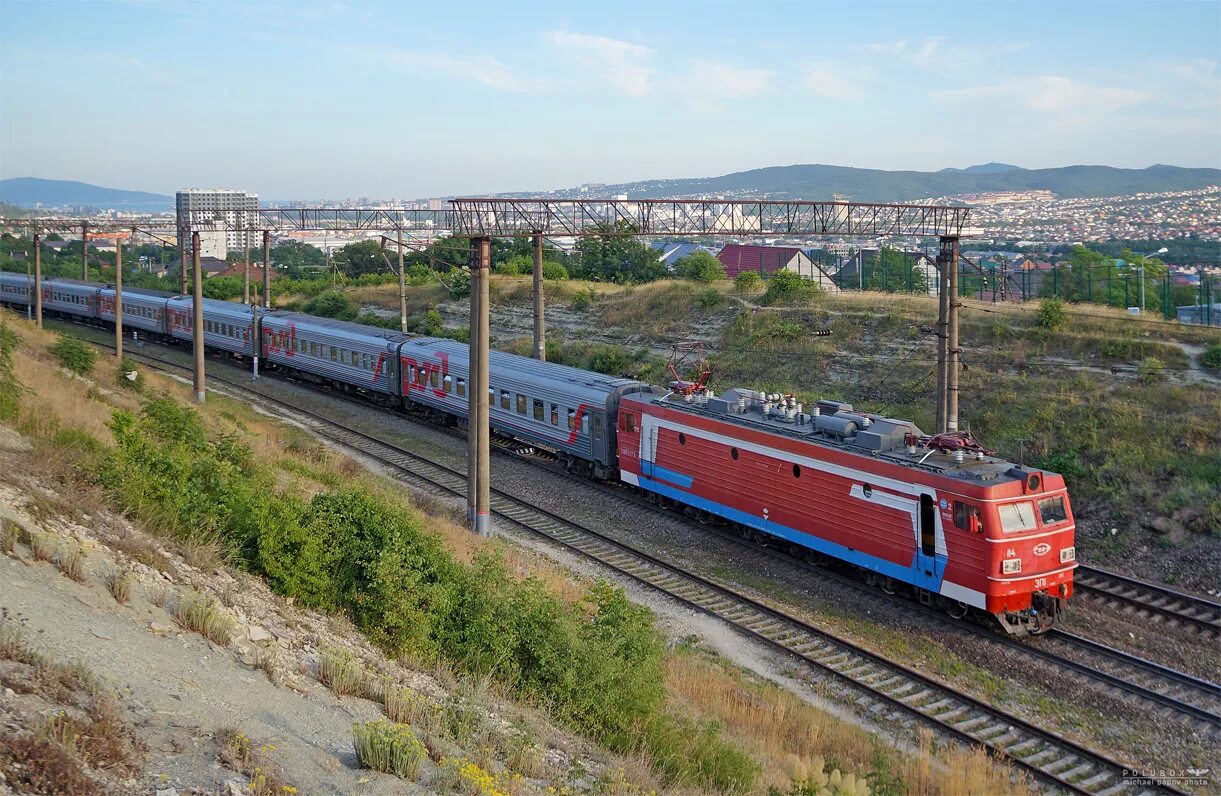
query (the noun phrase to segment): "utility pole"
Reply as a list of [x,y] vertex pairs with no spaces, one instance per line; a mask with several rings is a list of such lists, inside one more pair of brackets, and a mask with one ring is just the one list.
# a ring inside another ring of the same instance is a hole
[[948,353],[946,431],[955,433],[959,427],[959,379],[961,350],[959,344],[959,311],[963,303],[958,294],[959,242],[958,237],[942,237],[941,242],[941,256],[948,264],[949,300],[947,349]]
[[402,227],[400,222],[397,232],[398,260],[399,294],[401,333],[406,334],[408,330],[407,323],[407,307],[405,278],[404,249],[402,233]]
[[88,260],[87,256],[88,242],[88,222],[82,222],[82,275],[81,279],[88,282]]
[[243,262],[244,266],[243,275],[243,303],[248,305],[250,301],[250,229],[246,233],[243,237]]
[[263,306],[270,310],[270,230],[263,230]]
[[543,236],[541,232],[535,232],[533,238],[533,292],[534,314],[534,357],[541,361],[546,361],[545,342],[544,309],[545,302],[542,269],[543,263]]
[[943,253],[939,253],[937,260],[938,284],[937,356],[936,367],[936,408],[935,433],[939,434],[946,432],[947,399],[947,389],[948,307],[948,268],[943,259]]
[[490,238],[471,238],[471,254],[470,261],[471,289],[468,415],[468,508],[472,530],[482,536],[490,535],[489,382],[489,274],[491,262]]
[[116,234],[115,245],[115,300],[114,304],[115,326],[115,353],[117,361],[122,362],[123,354],[123,312],[122,289],[122,240],[121,235]]
[[204,342],[202,292],[202,273],[200,251],[200,235],[196,230],[191,236],[193,281],[193,336],[194,358],[194,384],[195,402],[203,404],[205,399]]
[[187,237],[185,228],[180,227],[178,236],[179,244],[180,295],[188,295],[187,282],[187,266],[186,255]]
[[32,298],[34,309],[34,319],[37,327],[42,329],[42,285],[41,262],[41,233],[35,232],[33,237],[34,247],[33,255],[34,265],[34,294]]

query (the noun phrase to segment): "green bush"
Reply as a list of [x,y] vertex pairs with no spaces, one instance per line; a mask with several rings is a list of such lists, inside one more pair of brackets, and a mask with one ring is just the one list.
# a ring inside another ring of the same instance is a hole
[[345,293],[334,291],[328,291],[311,298],[304,304],[303,312],[316,316],[333,318],[346,321],[352,321],[356,319],[358,314],[358,308],[354,300]]
[[631,358],[625,350],[615,346],[604,345],[597,348],[593,353],[589,362],[589,368],[597,372],[614,376],[622,375],[629,370],[631,363]]
[[1053,331],[1060,329],[1067,323],[1068,314],[1063,301],[1057,297],[1049,297],[1041,300],[1037,315],[1037,321],[1039,326],[1045,329]]
[[1206,346],[1201,357],[1201,364],[1206,368],[1213,370],[1221,370],[1221,340],[1214,340]]
[[[117,379],[120,386],[138,392],[143,392],[146,384],[143,373],[135,362],[125,357],[124,356],[118,368]],[[135,374],[134,377],[129,377],[129,374]]]
[[734,280],[734,289],[738,292],[756,292],[760,287],[762,283],[762,279],[758,273],[753,271],[745,271],[738,274]]
[[718,289],[714,288],[708,288],[703,290],[696,296],[695,303],[701,309],[708,310],[719,306],[724,303],[724,297]]
[[590,307],[594,302],[596,295],[592,287],[588,287],[577,291],[573,294],[571,301],[572,309],[580,311],[584,310]]
[[85,375],[91,372],[97,358],[97,352],[94,347],[80,339],[61,334],[50,350],[65,368],[80,375]]
[[767,305],[806,300],[821,292],[817,285],[813,282],[805,279],[791,271],[781,270],[772,274],[767,281],[767,288],[763,297],[763,303]]
[[1142,384],[1149,385],[1156,384],[1164,380],[1165,376],[1164,372],[1165,368],[1165,364],[1162,360],[1155,357],[1146,357],[1140,363],[1138,367],[1138,379]]
[[457,299],[468,298],[471,292],[471,280],[469,272],[465,270],[453,270],[449,272],[446,280],[449,292],[451,298]]
[[533,274],[533,261],[531,257],[524,255],[516,255],[494,267],[493,271],[500,274],[509,275]]
[[427,756],[426,748],[409,727],[382,719],[353,726],[353,743],[358,763],[361,767],[392,774],[410,780],[416,780],[419,776],[422,763]]
[[678,260],[675,265],[675,274],[679,278],[705,282],[713,282],[727,278],[723,264],[708,251],[698,250]]
[[544,280],[549,281],[555,281],[569,279],[569,274],[567,269],[562,263],[552,260],[544,260],[542,268],[542,275]]
[[12,353],[20,343],[21,339],[17,332],[10,328],[4,320],[0,318],[0,420],[13,420],[19,412],[22,388],[12,373]]

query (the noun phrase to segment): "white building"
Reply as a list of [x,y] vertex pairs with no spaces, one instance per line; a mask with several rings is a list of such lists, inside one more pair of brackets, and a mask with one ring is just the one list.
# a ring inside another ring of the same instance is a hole
[[[235,226],[249,225],[252,231],[257,224],[257,214],[249,211],[258,211],[258,195],[242,191],[226,189],[188,189],[177,192],[176,205],[179,218],[189,211],[194,211],[191,218],[194,230],[200,233],[200,255],[224,259],[230,250],[241,250],[250,247],[257,238],[257,233],[233,230]],[[189,241],[179,240],[180,247],[185,243],[189,248]],[[209,229],[209,220],[216,229]],[[179,235],[184,234],[180,228]]]

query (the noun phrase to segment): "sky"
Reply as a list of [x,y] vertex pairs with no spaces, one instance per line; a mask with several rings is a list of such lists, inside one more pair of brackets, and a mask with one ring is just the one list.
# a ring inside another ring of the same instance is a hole
[[1221,167],[1221,2],[1079,0],[1004,2],[792,2],[692,0],[528,2],[313,0],[227,2],[223,0],[0,0],[0,177],[36,176],[165,193],[185,187],[232,187],[256,192],[265,199],[411,198],[535,190],[656,178],[712,176],[762,166],[815,163],[886,169],[934,170],[999,160],[1032,169],[1083,163],[1130,167],[1165,164]]

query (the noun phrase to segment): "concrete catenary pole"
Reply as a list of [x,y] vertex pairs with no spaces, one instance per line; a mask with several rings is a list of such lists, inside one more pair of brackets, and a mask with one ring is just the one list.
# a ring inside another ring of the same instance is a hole
[[946,429],[946,415],[947,405],[946,396],[947,378],[948,306],[948,277],[947,268],[940,253],[937,259],[938,283],[938,317],[936,329],[937,339],[936,370],[936,416],[934,433],[943,433]]
[[178,236],[179,242],[179,259],[180,295],[188,295],[186,248],[187,248],[187,234],[185,228],[180,228]]
[[398,261],[399,295],[401,332],[406,334],[408,330],[407,325],[407,309],[405,275],[405,266],[404,249],[401,224],[397,231]]
[[84,282],[88,280],[88,258],[87,254],[88,244],[88,222],[82,222],[82,274],[81,278]]
[[534,314],[534,357],[541,361],[546,361],[545,340],[544,309],[545,302],[542,270],[543,262],[543,236],[541,232],[536,232],[533,237],[533,292]]
[[263,230],[263,306],[270,310],[270,230]]
[[194,393],[195,401],[202,404],[205,400],[204,341],[202,291],[202,273],[200,251],[200,236],[198,232],[192,232],[191,238],[193,283],[193,320],[192,324],[194,356]]
[[115,245],[115,299],[114,304],[115,326],[115,353],[117,361],[122,362],[123,354],[123,309],[122,286],[122,236],[116,236]]
[[470,300],[468,338],[468,359],[467,430],[468,441],[467,462],[467,514],[468,526],[475,531],[478,497],[479,469],[479,441],[478,430],[479,394],[487,389],[481,382],[478,353],[481,309],[480,304],[481,292],[478,287],[481,276],[479,264],[481,256],[478,239],[472,239],[469,261],[470,289]]
[[479,358],[480,388],[478,395],[478,487],[475,530],[481,536],[490,536],[490,422],[489,418],[490,324],[490,288],[491,238],[481,238],[479,242],[480,257],[479,302],[479,341],[478,354]]
[[248,305],[250,304],[250,235],[250,229],[246,233],[243,237],[244,241],[243,250],[243,304]]
[[962,305],[958,289],[959,251],[959,239],[956,237],[942,238],[942,249],[947,250],[949,292],[947,349],[948,353],[946,431],[955,432],[959,430],[959,367],[961,350],[959,346],[959,311]]
[[32,297],[34,306],[34,319],[37,327],[42,329],[42,284],[41,261],[41,234],[36,232],[33,237],[34,249],[33,253],[34,267],[34,296]]

